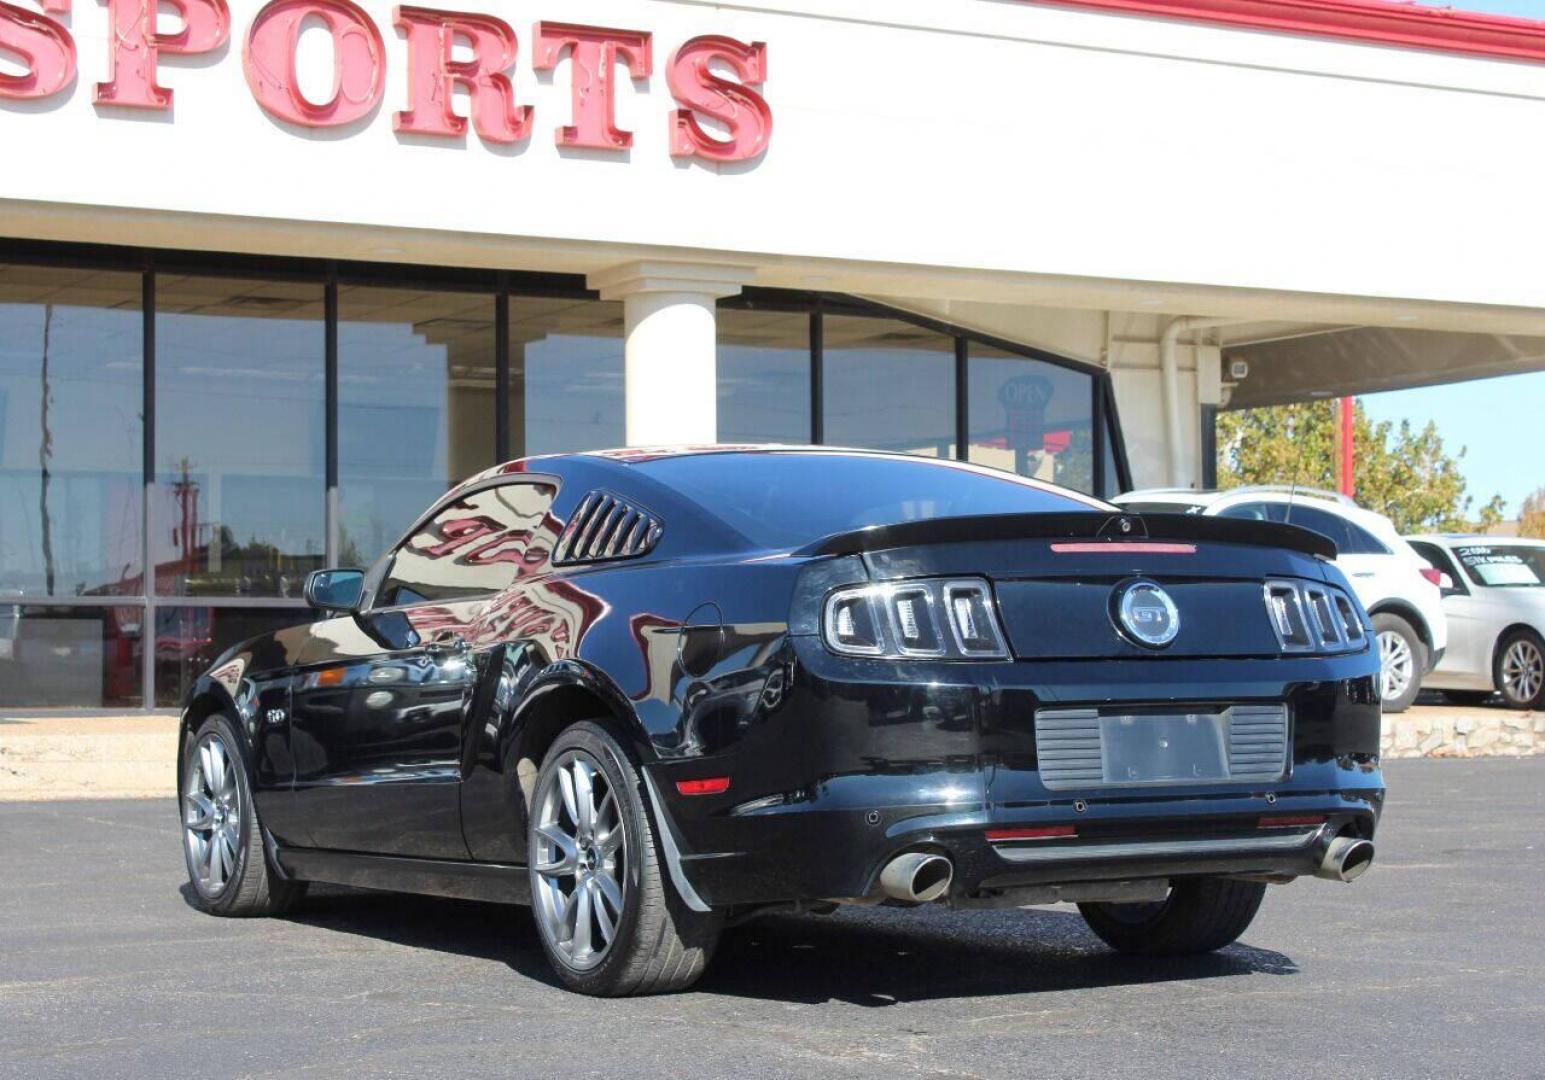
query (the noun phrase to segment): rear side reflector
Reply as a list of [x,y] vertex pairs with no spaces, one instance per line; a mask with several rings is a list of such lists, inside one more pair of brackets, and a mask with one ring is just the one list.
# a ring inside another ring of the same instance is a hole
[[1053,825],[1047,826],[1008,828],[987,830],[985,834],[987,839],[993,842],[1043,839],[1072,836],[1076,835],[1076,827],[1071,825]]
[[679,793],[684,796],[716,795],[724,793],[730,786],[730,777],[724,776],[689,780],[681,780],[676,782],[676,786]]
[[1196,554],[1195,544],[1156,542],[1112,542],[1055,542],[1050,545],[1052,552],[1062,554],[1155,554],[1188,555]]
[[1258,821],[1258,827],[1263,828],[1304,826],[1320,825],[1325,823],[1327,819],[1325,815],[1277,815],[1273,816],[1263,816]]
[[1432,584],[1441,588],[1442,584],[1442,573],[1437,569],[1429,565],[1421,568],[1420,571],[1422,577]]

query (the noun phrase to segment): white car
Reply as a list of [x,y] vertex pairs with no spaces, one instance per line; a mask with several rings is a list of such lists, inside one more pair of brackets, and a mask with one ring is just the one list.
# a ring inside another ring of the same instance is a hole
[[1442,574],[1443,606],[1451,627],[1451,646],[1423,684],[1442,691],[1457,703],[1476,704],[1498,692],[1510,708],[1545,708],[1545,543],[1525,539],[1458,535],[1425,535],[1407,538],[1413,547]]
[[1388,518],[1361,508],[1344,495],[1312,489],[1268,486],[1245,486],[1222,491],[1155,489],[1128,492],[1112,500],[1139,513],[1189,513],[1290,523],[1321,533],[1336,542],[1337,562],[1371,618],[1383,662],[1382,694],[1385,712],[1401,712],[1412,703],[1424,677],[1443,657],[1449,636],[1436,569],[1403,539]]

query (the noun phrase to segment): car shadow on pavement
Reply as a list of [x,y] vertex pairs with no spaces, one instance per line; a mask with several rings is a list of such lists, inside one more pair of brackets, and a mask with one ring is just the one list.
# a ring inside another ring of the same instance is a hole
[[[918,909],[846,908],[831,916],[769,915],[726,930],[714,961],[696,988],[697,992],[800,1003],[839,1001],[875,1007],[940,998],[1046,993],[1099,987],[1184,981],[1254,974],[1293,975],[1299,968],[1284,954],[1239,944],[1205,956],[1157,959],[1123,957],[1110,951],[1087,929],[1078,913],[1061,908],[969,912],[932,906]],[[288,919],[304,925],[409,946],[505,963],[521,975],[556,986],[527,908],[318,886]]]
[[928,999],[1055,992],[1109,986],[1181,981],[1249,974],[1292,975],[1299,968],[1284,954],[1237,944],[1217,953],[1196,957],[1154,959],[1119,956],[1097,939],[1076,912],[1063,909],[1026,909],[1003,911],[959,911],[930,907],[915,909],[848,909],[827,917],[769,916],[727,933],[712,966],[697,987],[701,991],[802,1003],[836,1000],[877,1007]]

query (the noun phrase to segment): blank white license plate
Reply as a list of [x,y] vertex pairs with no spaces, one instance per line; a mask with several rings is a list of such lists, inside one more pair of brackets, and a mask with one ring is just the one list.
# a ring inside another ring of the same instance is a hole
[[1103,782],[1116,785],[1227,780],[1230,776],[1226,722],[1223,713],[1206,713],[1117,715],[1100,717]]

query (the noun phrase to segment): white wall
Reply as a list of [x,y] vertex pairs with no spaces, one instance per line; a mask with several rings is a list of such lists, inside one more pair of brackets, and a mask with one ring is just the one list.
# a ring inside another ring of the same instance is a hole
[[[258,2],[233,0],[233,45],[215,62],[162,57],[162,82],[176,91],[175,117],[96,110],[90,85],[106,76],[106,10],[80,0],[69,23],[78,40],[81,74],[67,98],[46,107],[1,105],[0,234],[28,233],[39,206],[107,206],[306,223],[406,227],[450,239],[484,236],[480,259],[601,269],[615,246],[694,252],[757,266],[763,279],[843,286],[811,270],[822,259],[943,272],[1083,276],[1141,283],[1164,282],[1539,308],[1537,276],[1518,272],[1517,254],[1545,243],[1545,217],[1531,212],[1545,158],[1545,67],[1057,9],[1006,0],[758,0],[757,4],[650,0],[457,4],[508,18],[521,34],[518,99],[536,105],[536,134],[515,150],[396,137],[390,114],[404,105],[404,44],[391,28],[388,0],[362,0],[387,39],[387,102],[361,131],[317,133],[285,128],[258,110],[243,80],[239,49]],[[664,62],[676,44],[705,32],[767,42],[775,135],[762,162],[721,171],[669,158]],[[542,17],[654,31],[657,73],[642,90],[622,83],[617,118],[637,135],[630,154],[559,154],[551,132],[568,119],[569,65],[539,82],[531,68],[530,21]],[[123,236],[135,221],[71,213],[50,218],[48,235]],[[403,255],[402,240],[378,231],[347,254],[390,259]],[[309,255],[326,251],[302,232],[284,233]]]

